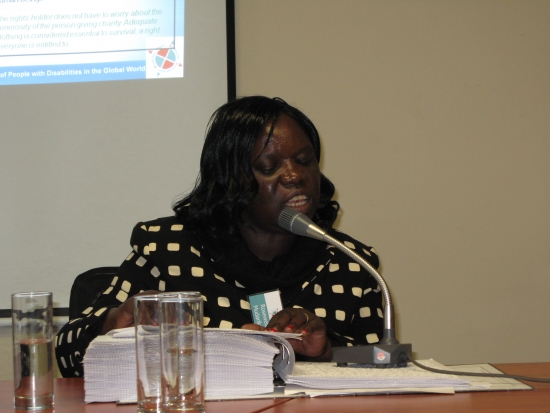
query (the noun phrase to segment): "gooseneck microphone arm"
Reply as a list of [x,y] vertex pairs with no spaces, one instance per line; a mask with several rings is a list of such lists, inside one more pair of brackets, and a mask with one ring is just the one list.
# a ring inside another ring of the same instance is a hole
[[[331,236],[325,231],[310,220],[307,216],[289,208],[285,208],[279,216],[278,223],[281,227],[295,234],[309,237],[329,243],[344,253],[357,262],[375,278],[379,285],[383,294],[385,303],[384,310],[384,335],[381,342],[388,340],[395,340],[395,326],[393,306],[389,289],[385,281],[375,268],[362,257],[354,251],[338,240]],[[389,345],[396,342],[392,341]]]
[[[389,289],[385,281],[375,268],[362,257],[344,244],[330,235],[304,215],[290,208],[284,208],[280,214],[278,220],[279,226],[297,235],[305,236],[326,242],[344,253],[362,266],[378,283],[382,292],[384,299],[384,327],[383,336],[378,345],[387,345],[391,347],[389,353],[397,351],[396,355],[385,357],[386,361],[380,360],[383,357],[379,354],[374,356],[374,361],[370,355],[360,361],[339,361],[339,364],[353,363],[354,362],[369,364],[374,364],[378,367],[386,367],[389,363],[401,367],[406,361],[406,353],[411,350],[411,345],[399,345],[395,332],[395,321],[393,305]],[[342,349],[344,353],[358,352],[353,347],[349,347],[347,352]],[[386,348],[381,351],[385,352],[389,349]],[[377,347],[374,351],[380,350]]]

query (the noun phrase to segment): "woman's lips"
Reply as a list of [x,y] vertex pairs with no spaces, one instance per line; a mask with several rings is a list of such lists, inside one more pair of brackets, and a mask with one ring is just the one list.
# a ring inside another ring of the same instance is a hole
[[287,206],[291,208],[299,208],[304,206],[308,203],[308,199],[309,198],[304,195],[299,195],[293,197],[285,203],[285,206]]

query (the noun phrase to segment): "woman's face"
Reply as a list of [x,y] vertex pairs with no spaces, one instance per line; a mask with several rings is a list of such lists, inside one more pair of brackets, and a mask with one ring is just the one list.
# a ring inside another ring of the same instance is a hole
[[271,136],[266,145],[271,124],[267,124],[264,131],[257,140],[251,154],[251,166],[259,187],[258,192],[243,214],[243,218],[246,224],[253,227],[257,231],[280,233],[287,232],[278,226],[278,217],[284,207],[289,207],[312,218],[319,204],[320,190],[320,170],[311,141],[295,120],[284,114],[280,114]]

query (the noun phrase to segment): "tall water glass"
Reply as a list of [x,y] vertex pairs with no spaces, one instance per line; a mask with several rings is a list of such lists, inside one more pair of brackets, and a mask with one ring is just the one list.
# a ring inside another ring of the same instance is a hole
[[12,294],[12,320],[13,342],[14,378],[15,397],[14,404],[16,409],[31,410],[40,410],[52,408],[53,404],[53,349],[52,345],[53,331],[53,304],[51,292],[24,292]]
[[182,292],[161,294],[159,304],[161,309],[160,322],[162,396],[163,411],[167,413],[174,412],[204,412],[204,342],[203,329],[203,301],[201,295],[197,292]]
[[137,391],[137,404],[139,413],[148,413],[161,412],[161,389],[160,356],[159,323],[159,300],[158,295],[142,295],[134,297],[134,315],[136,338]]

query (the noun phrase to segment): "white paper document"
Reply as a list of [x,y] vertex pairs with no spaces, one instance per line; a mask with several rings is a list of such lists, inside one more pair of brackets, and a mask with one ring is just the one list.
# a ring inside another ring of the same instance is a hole
[[[292,384],[312,389],[323,390],[368,389],[415,388],[452,388],[456,389],[471,386],[468,379],[455,376],[429,372],[413,365],[402,368],[376,368],[354,367],[337,367],[335,363],[325,363],[304,362],[296,364],[292,374],[281,376],[287,385]],[[428,367],[445,369],[444,366],[432,360],[423,361]]]
[[[509,378],[499,377],[486,377],[462,376],[470,381],[471,385],[471,388],[463,389],[458,391],[492,390],[496,391],[501,390],[532,390],[532,387],[517,380]],[[502,372],[490,364],[477,364],[473,365],[444,366],[446,370],[461,372],[486,373],[495,374],[495,376],[502,374]]]

